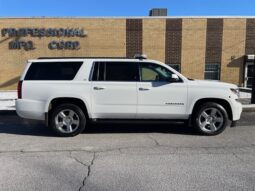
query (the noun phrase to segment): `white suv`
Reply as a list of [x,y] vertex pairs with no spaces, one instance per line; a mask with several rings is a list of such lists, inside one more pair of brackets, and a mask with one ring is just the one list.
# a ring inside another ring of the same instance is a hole
[[220,133],[226,128],[229,120],[233,122],[239,120],[242,110],[242,105],[237,101],[239,93],[237,85],[212,81],[205,81],[188,79],[167,65],[160,62],[139,57],[134,59],[118,58],[41,58],[34,60],[29,60],[24,72],[21,77],[18,87],[18,99],[16,102],[16,110],[19,116],[30,119],[43,120],[60,136],[74,136],[82,132],[90,119],[94,121],[114,119],[115,120],[125,119],[148,120],[171,120],[186,121],[193,125],[200,133],[207,135],[215,135]]

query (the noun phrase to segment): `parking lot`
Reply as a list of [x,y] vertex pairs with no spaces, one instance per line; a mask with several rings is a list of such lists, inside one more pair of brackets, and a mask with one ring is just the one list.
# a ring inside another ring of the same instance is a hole
[[71,138],[64,138],[56,137],[41,123],[19,119],[13,112],[1,112],[0,120],[0,190],[66,190],[113,191],[117,190],[126,191],[142,190],[146,191],[153,190],[255,190],[255,113],[244,113],[241,120],[236,128],[229,128],[221,135],[210,137],[200,136],[182,124],[102,124],[92,125],[81,135]]

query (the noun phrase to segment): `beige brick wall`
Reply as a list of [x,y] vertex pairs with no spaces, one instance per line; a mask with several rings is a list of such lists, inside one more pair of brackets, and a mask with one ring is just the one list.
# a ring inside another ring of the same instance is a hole
[[[49,18],[30,18],[28,19],[0,19],[0,29],[7,28],[75,28],[84,28],[88,33],[88,37],[74,37],[70,38],[44,37],[40,38],[36,37],[24,37],[19,40],[32,40],[37,49],[31,51],[19,50],[8,50],[8,44],[12,39],[0,36],[0,90],[9,89],[16,89],[16,84],[27,60],[33,58],[37,58],[43,56],[68,56],[72,57],[79,56],[126,56],[126,19],[97,19],[93,18],[89,19],[67,19],[61,18],[57,19]],[[243,81],[243,58],[245,51],[246,19],[224,19],[224,23],[221,71],[221,80],[241,85]],[[183,19],[182,42],[181,69],[183,74],[190,78],[203,79],[204,75],[206,40],[206,31],[207,19],[188,19]],[[147,54],[149,58],[165,62],[165,35],[166,19],[152,18],[154,19],[143,19],[143,53]],[[48,50],[48,43],[54,40],[66,40],[79,41],[81,48],[78,50]],[[231,60],[232,55],[235,59]]]
[[[16,83],[18,78],[24,67],[26,60],[43,56],[68,56],[72,57],[79,56],[126,56],[126,24],[125,19],[47,19],[34,19],[0,19],[0,29],[5,28],[20,28],[24,27],[31,28],[35,27],[40,28],[83,28],[88,32],[88,36],[83,38],[77,37],[68,38],[46,37],[41,38],[35,37],[24,37],[19,40],[32,40],[36,46],[35,50],[28,51],[22,50],[8,50],[8,43],[14,39],[9,39],[6,37],[0,37],[0,67],[1,65],[0,74],[0,90],[7,89],[16,89]],[[81,49],[77,50],[52,50],[48,49],[48,43],[53,40],[76,40],[80,42]]]
[[159,60],[160,61],[164,62],[165,60],[165,38],[166,24],[166,20],[164,19],[144,19],[143,22],[143,53],[147,55],[149,59]]
[[[223,38],[222,51],[221,72],[221,81],[232,83],[239,85],[243,85],[243,68],[244,60],[243,56],[245,55],[245,49],[246,27],[246,19],[224,19]],[[234,56],[234,59],[231,59],[231,56]]]
[[189,78],[202,79],[204,78],[205,52],[206,46],[206,26],[207,22],[206,19],[183,19],[182,32],[182,51],[181,68],[181,72]]

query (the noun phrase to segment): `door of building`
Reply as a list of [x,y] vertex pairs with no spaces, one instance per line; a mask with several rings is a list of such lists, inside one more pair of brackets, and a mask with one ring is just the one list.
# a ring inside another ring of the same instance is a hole
[[252,88],[253,77],[254,67],[254,63],[252,62],[246,62],[245,71],[245,87],[248,88]]

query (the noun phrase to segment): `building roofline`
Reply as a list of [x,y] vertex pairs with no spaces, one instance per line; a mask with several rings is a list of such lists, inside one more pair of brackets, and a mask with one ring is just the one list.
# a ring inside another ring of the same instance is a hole
[[41,17],[37,16],[35,17],[0,17],[0,19],[177,19],[198,19],[217,18],[221,18],[238,19],[255,18],[255,16],[92,16],[94,17],[86,16],[62,16],[64,17],[58,16],[54,17],[42,16]]

